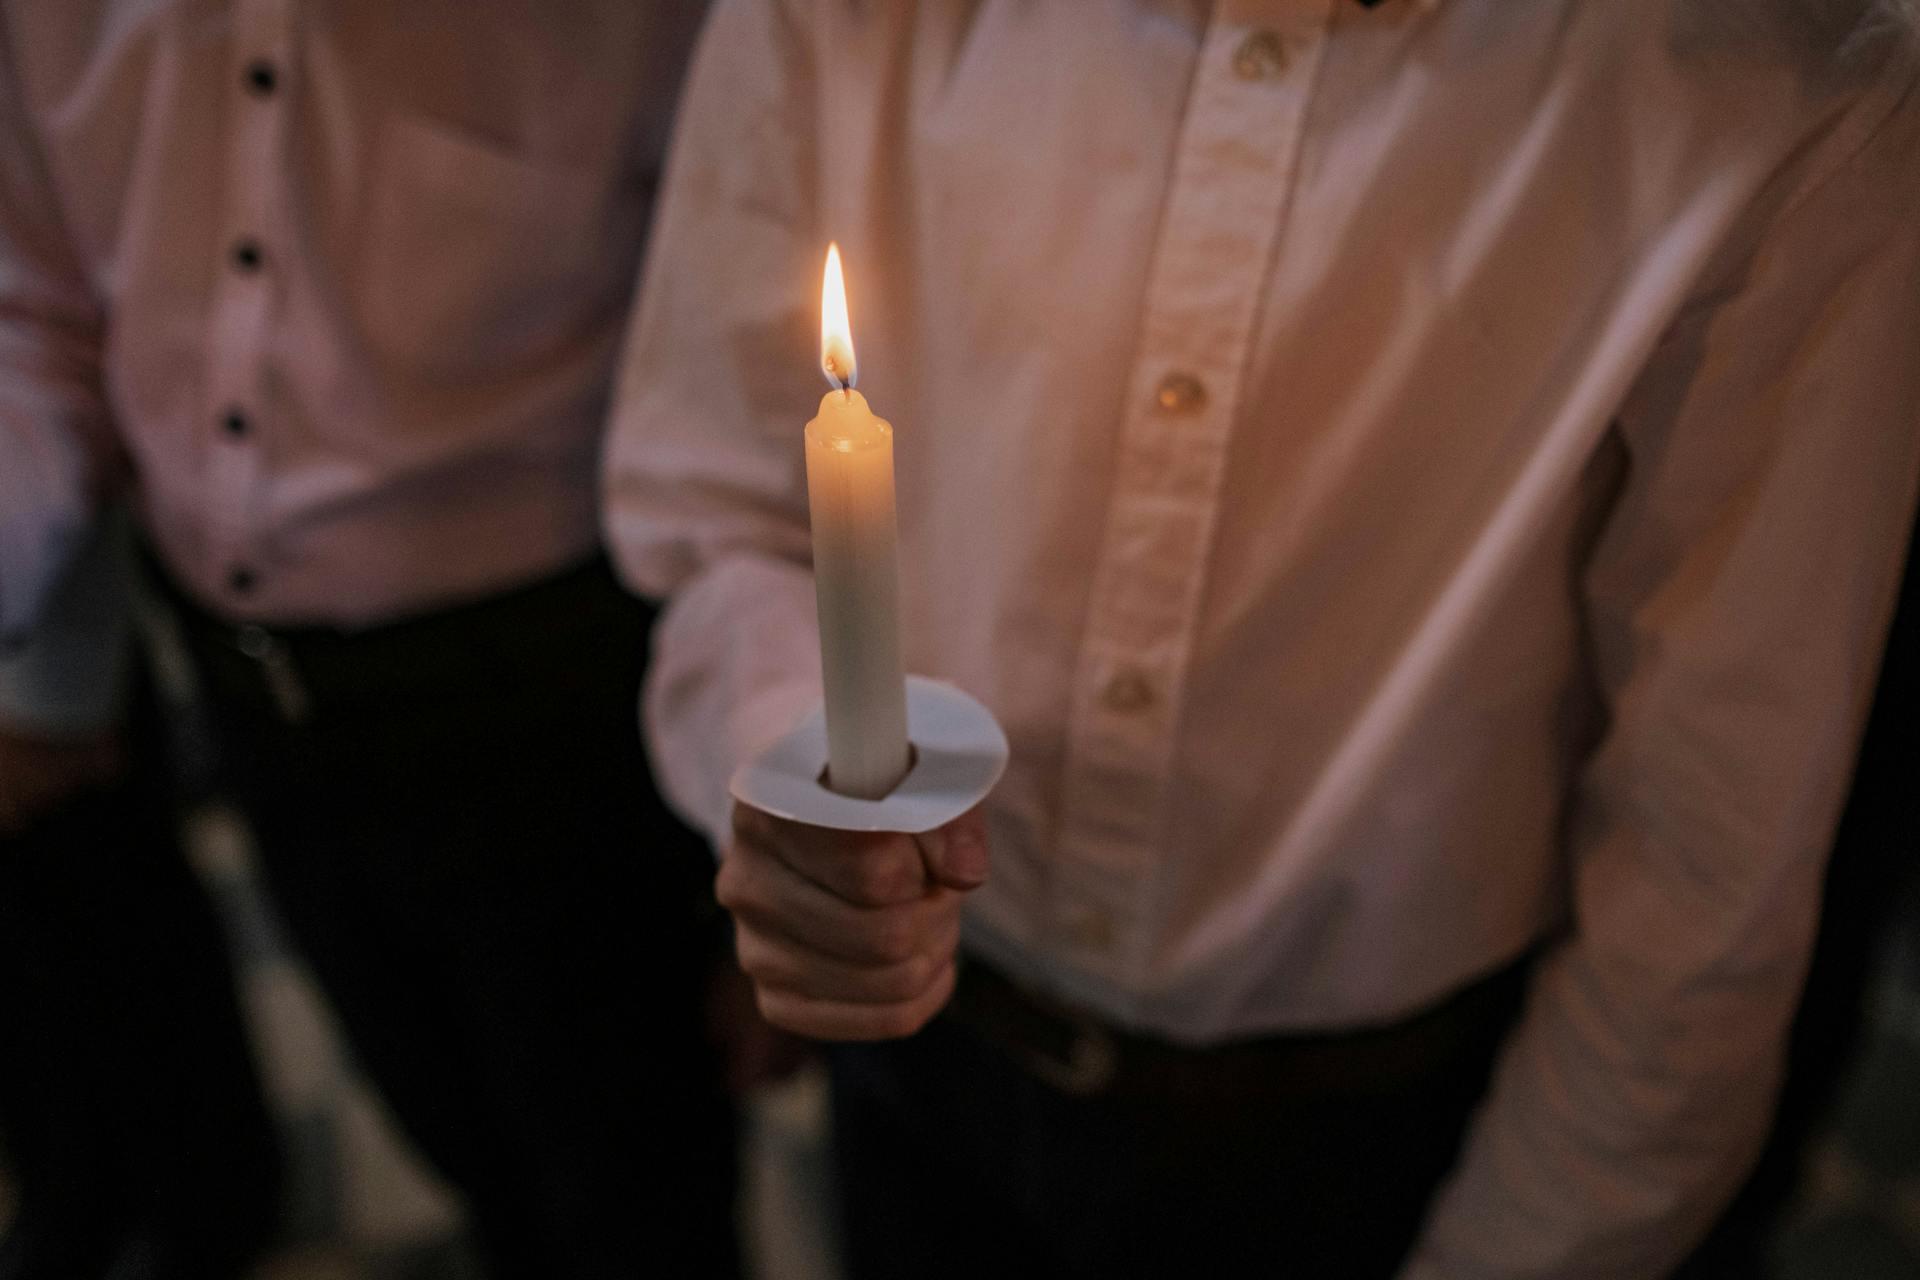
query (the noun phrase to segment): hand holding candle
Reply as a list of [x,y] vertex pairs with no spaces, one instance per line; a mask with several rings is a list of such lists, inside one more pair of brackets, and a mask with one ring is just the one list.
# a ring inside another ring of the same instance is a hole
[[821,366],[832,386],[804,433],[829,756],[827,783],[835,792],[866,799],[881,799],[904,777],[910,763],[904,678],[899,641],[892,429],[854,388],[857,372],[838,245],[829,247],[822,293]]
[[[1006,739],[987,709],[950,684],[903,676],[899,644],[892,432],[852,387],[857,375],[839,254],[830,247],[822,299],[821,366],[832,387],[804,431],[825,705],[735,774],[732,836],[715,886],[719,901],[734,915],[736,948],[764,1017],[787,1030],[822,1039],[878,1039],[912,1034],[939,1010],[953,991],[962,899],[987,879],[987,837],[978,807],[1008,759]],[[917,757],[907,743],[910,716],[918,742]]]
[[984,826],[977,812],[966,814],[938,829],[915,835],[834,830],[781,819],[740,803],[734,808],[732,838],[715,884],[717,900],[732,914],[739,966],[753,979],[759,1010],[768,1021],[788,1031],[822,1040],[876,1040],[912,1035],[944,1005],[953,990],[963,899],[988,878],[988,852]]

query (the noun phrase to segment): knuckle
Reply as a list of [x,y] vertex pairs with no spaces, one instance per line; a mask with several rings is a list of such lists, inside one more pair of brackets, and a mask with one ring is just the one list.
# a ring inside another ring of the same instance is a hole
[[809,1035],[811,1028],[793,1004],[762,987],[756,985],[755,992],[756,1005],[762,1018],[771,1025],[796,1034]]
[[872,946],[877,959],[884,964],[900,964],[912,958],[918,949],[919,935],[912,918],[903,913],[889,912],[875,922],[871,937]]
[[913,1029],[909,1024],[910,1009],[901,1003],[879,1007],[872,1015],[870,1027],[871,1033],[875,1039],[894,1039],[910,1035]]
[[902,1003],[888,1007],[882,1019],[886,1035],[892,1038],[904,1038],[915,1034],[922,1029],[931,1018],[935,1010],[916,1003]]
[[914,886],[910,885],[903,860],[890,850],[874,850],[859,858],[853,867],[850,888],[855,901],[868,906],[887,906],[899,902]]
[[771,974],[767,965],[762,961],[742,959],[740,969],[754,982],[757,990],[765,991],[771,987]]
[[922,951],[898,967],[900,994],[902,999],[916,999],[927,991],[934,983],[944,965],[944,959]]
[[923,988],[921,984],[922,966],[920,960],[916,957],[877,971],[873,980],[874,994],[878,999],[888,1002],[911,1001]]
[[[912,952],[917,955],[922,953],[943,963],[957,948],[959,936],[959,897],[944,892],[941,900],[917,905],[912,911],[902,911],[909,926],[907,932]],[[899,955],[894,960],[905,960],[907,955]]]
[[747,927],[740,927],[735,932],[735,951],[739,969],[758,980],[767,966],[767,954],[757,935]]
[[731,910],[744,901],[746,873],[742,869],[741,860],[742,856],[737,846],[722,859],[715,874],[714,889],[716,901],[723,907]]

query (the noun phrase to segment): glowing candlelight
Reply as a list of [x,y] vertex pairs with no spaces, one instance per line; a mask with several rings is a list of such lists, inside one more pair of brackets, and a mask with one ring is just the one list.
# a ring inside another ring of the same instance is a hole
[[854,388],[857,371],[839,250],[829,246],[822,288],[821,366],[832,387],[804,431],[829,758],[827,785],[842,794],[870,799],[884,797],[909,769],[905,691],[897,615],[897,568],[892,429]]

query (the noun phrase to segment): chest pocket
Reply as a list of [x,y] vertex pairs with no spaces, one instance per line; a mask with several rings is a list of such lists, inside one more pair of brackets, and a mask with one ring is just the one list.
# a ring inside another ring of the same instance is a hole
[[384,121],[378,142],[356,293],[367,340],[388,372],[431,383],[506,380],[550,362],[587,335],[623,320],[620,309],[632,286],[644,209],[640,193],[624,188],[618,176],[533,162],[486,142],[416,117],[394,116]]

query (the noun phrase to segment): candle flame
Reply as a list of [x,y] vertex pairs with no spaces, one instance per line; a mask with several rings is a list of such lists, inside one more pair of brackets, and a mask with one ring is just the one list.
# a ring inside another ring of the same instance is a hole
[[857,364],[852,339],[840,253],[836,243],[829,243],[823,280],[821,314],[821,368],[834,388],[849,389],[857,384]]

